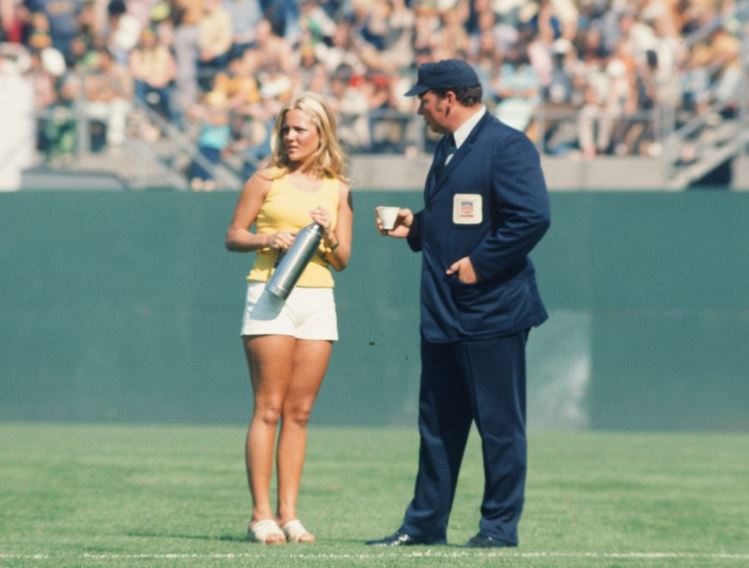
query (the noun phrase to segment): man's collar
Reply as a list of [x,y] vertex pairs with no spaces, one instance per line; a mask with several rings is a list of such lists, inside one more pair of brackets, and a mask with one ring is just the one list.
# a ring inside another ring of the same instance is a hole
[[486,107],[482,104],[479,110],[478,110],[459,127],[453,134],[455,142],[456,148],[460,148],[461,146],[469,136],[474,128],[485,114],[486,112]]

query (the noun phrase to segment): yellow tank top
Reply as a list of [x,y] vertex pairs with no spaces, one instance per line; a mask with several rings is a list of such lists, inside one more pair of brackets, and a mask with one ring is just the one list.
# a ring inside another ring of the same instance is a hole
[[[331,178],[323,179],[319,188],[313,192],[304,191],[294,186],[286,174],[272,181],[271,187],[262,205],[255,222],[257,234],[270,234],[282,231],[297,232],[312,222],[309,211],[319,206],[325,207],[329,211],[333,229],[336,225],[340,193],[339,180]],[[330,288],[334,287],[334,281],[325,256],[329,250],[322,244],[300,277],[296,286]],[[269,248],[257,250],[254,264],[247,277],[248,281],[267,282],[273,272],[278,256],[277,252]]]

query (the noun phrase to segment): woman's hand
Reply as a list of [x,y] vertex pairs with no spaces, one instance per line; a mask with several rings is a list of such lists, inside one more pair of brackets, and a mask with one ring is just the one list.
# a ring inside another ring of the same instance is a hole
[[330,214],[325,207],[320,206],[310,211],[309,213],[312,219],[322,227],[325,241],[330,246],[334,246],[338,241],[332,229],[332,223]]
[[266,244],[267,247],[280,252],[288,250],[295,240],[295,234],[287,231],[282,231],[280,232],[269,235]]

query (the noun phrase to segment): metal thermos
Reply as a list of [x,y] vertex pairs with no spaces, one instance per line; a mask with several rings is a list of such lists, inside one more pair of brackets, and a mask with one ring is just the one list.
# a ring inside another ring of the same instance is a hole
[[280,259],[266,287],[267,291],[281,299],[286,299],[291,292],[305,268],[318,248],[322,237],[322,227],[316,223],[312,223],[298,232],[292,245]]

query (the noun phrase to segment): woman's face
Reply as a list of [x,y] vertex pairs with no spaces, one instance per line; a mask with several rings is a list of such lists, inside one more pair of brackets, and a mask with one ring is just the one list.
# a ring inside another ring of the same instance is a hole
[[310,117],[298,109],[291,109],[285,115],[281,131],[282,140],[287,156],[292,163],[302,164],[318,149],[320,142],[320,136],[314,123]]

